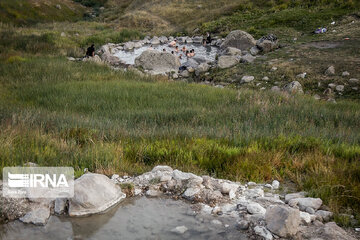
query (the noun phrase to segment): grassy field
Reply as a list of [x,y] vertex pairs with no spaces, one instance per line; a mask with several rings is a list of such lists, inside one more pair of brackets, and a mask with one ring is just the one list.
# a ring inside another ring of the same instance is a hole
[[0,68],[1,99],[0,110],[1,127],[0,142],[0,156],[2,167],[22,164],[29,161],[48,166],[73,166],[79,176],[84,168],[108,174],[117,173],[138,174],[158,164],[167,164],[185,170],[241,181],[269,181],[273,179],[295,183],[297,188],[308,190],[315,196],[321,197],[337,212],[358,211],[360,172],[359,160],[360,154],[360,126],[356,119],[360,119],[360,106],[356,103],[341,101],[336,105],[300,96],[289,96],[266,92],[212,88],[207,86],[170,82],[154,79],[142,79],[131,73],[116,72],[106,67],[85,63],[72,63],[61,57],[30,57],[22,60],[4,64]]
[[[22,26],[8,18],[0,26],[0,167],[20,165],[30,161],[43,166],[73,166],[78,177],[84,169],[107,174],[140,174],[158,164],[167,164],[182,170],[245,182],[249,181],[268,182],[278,178],[286,190],[287,186],[293,190],[306,190],[313,196],[321,197],[336,214],[347,213],[360,218],[360,113],[359,94],[345,91],[342,96],[337,96],[337,104],[314,100],[310,94],[321,93],[323,89],[315,86],[320,81],[324,88],[329,82],[344,83],[348,80],[339,76],[324,77],[323,72],[329,64],[335,64],[338,73],[348,70],[352,77],[360,77],[358,53],[360,44],[358,15],[340,16],[358,12],[355,1],[312,1],[316,6],[309,7],[309,1],[227,1],[169,1],[162,7],[163,1],[108,0],[104,1],[80,1],[83,5],[106,6],[95,21],[62,22],[40,23]],[[278,34],[285,47],[262,58],[253,65],[240,65],[228,70],[213,70],[209,76],[200,76],[199,80],[230,83],[230,88],[220,89],[202,85],[168,81],[161,78],[142,78],[132,72],[113,71],[106,66],[89,63],[67,61],[66,56],[81,57],[89,43],[95,43],[97,48],[106,42],[121,42],[141,38],[146,34],[170,33],[174,34],[191,33],[197,27],[200,33],[210,31],[223,35],[231,30],[240,28],[249,31],[256,37],[272,32]],[[293,96],[258,90],[257,82],[269,88],[277,82],[282,85],[295,79],[295,75],[305,70],[310,77],[301,81],[308,95]],[[327,24],[334,19],[339,23],[327,35],[313,36],[309,32],[319,25]],[[341,42],[337,49],[317,49],[312,47],[312,41],[330,41]],[[257,79],[246,87],[234,85],[245,74],[254,75]],[[350,225],[350,218],[337,216],[336,220],[343,225]],[[270,77],[269,84],[259,81],[265,74]],[[269,72],[272,65],[280,69],[276,72]],[[352,40],[344,42],[344,38],[349,36]]]

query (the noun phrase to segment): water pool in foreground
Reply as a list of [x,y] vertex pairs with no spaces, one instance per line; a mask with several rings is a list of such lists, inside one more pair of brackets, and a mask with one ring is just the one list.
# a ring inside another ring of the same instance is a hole
[[[183,55],[182,59],[180,59],[180,62],[183,63],[187,61],[187,58],[183,56],[185,55],[181,50],[184,45],[189,50],[194,49],[196,54],[194,57],[197,58],[201,58],[206,59],[206,60],[211,62],[215,61],[216,55],[218,54],[219,48],[215,46],[204,46],[200,44],[187,44],[181,45],[180,43],[179,48],[179,53],[175,53],[178,57],[181,53]],[[139,56],[145,51],[149,49],[150,45],[144,45],[143,47],[134,49],[132,50],[121,50],[115,53],[114,56],[117,56],[123,63],[132,65],[135,63],[135,59]],[[155,45],[152,47],[154,50],[163,51],[164,48],[167,52],[175,51],[175,48],[170,47],[167,45]]]
[[[139,197],[141,198],[127,199],[117,206],[102,214],[93,215],[88,217],[74,218],[52,216],[49,220],[46,226],[35,226],[31,224],[24,224],[18,221],[8,223],[0,226],[0,239],[12,240],[17,239],[38,240],[49,239],[53,240],[62,239],[99,239],[103,240],[114,239],[163,239],[167,240],[174,239],[218,239],[248,239],[248,237],[235,229],[235,222],[230,219],[219,216],[217,217],[209,215],[196,215],[192,208],[192,205],[180,200],[176,201],[168,198],[153,198]],[[188,230],[182,234],[171,231],[178,226],[185,226]]]

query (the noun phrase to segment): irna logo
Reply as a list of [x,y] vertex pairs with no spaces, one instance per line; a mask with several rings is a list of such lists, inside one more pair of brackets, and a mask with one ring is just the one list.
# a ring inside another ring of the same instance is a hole
[[8,175],[8,186],[12,188],[24,187],[26,188],[31,187],[29,188],[36,187],[54,187],[52,188],[59,187],[69,187],[66,177],[64,174],[59,174],[57,177],[57,174],[13,174],[9,172]]

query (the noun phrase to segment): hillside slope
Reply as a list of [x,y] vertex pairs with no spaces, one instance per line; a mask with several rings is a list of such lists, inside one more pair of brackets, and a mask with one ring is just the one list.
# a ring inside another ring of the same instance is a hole
[[64,21],[72,21],[77,20],[82,18],[84,13],[86,12],[86,8],[79,3],[70,0],[17,0],[0,0],[0,21],[4,23],[13,23],[17,25],[31,24],[41,22]]

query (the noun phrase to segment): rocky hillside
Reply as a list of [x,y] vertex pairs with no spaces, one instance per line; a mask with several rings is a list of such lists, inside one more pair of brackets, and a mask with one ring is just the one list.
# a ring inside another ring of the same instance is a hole
[[41,22],[66,21],[71,21],[81,19],[86,11],[86,8],[82,5],[71,0],[15,0],[17,1],[9,0],[2,0],[0,3],[0,21],[4,23],[13,23],[19,25],[29,24]]

